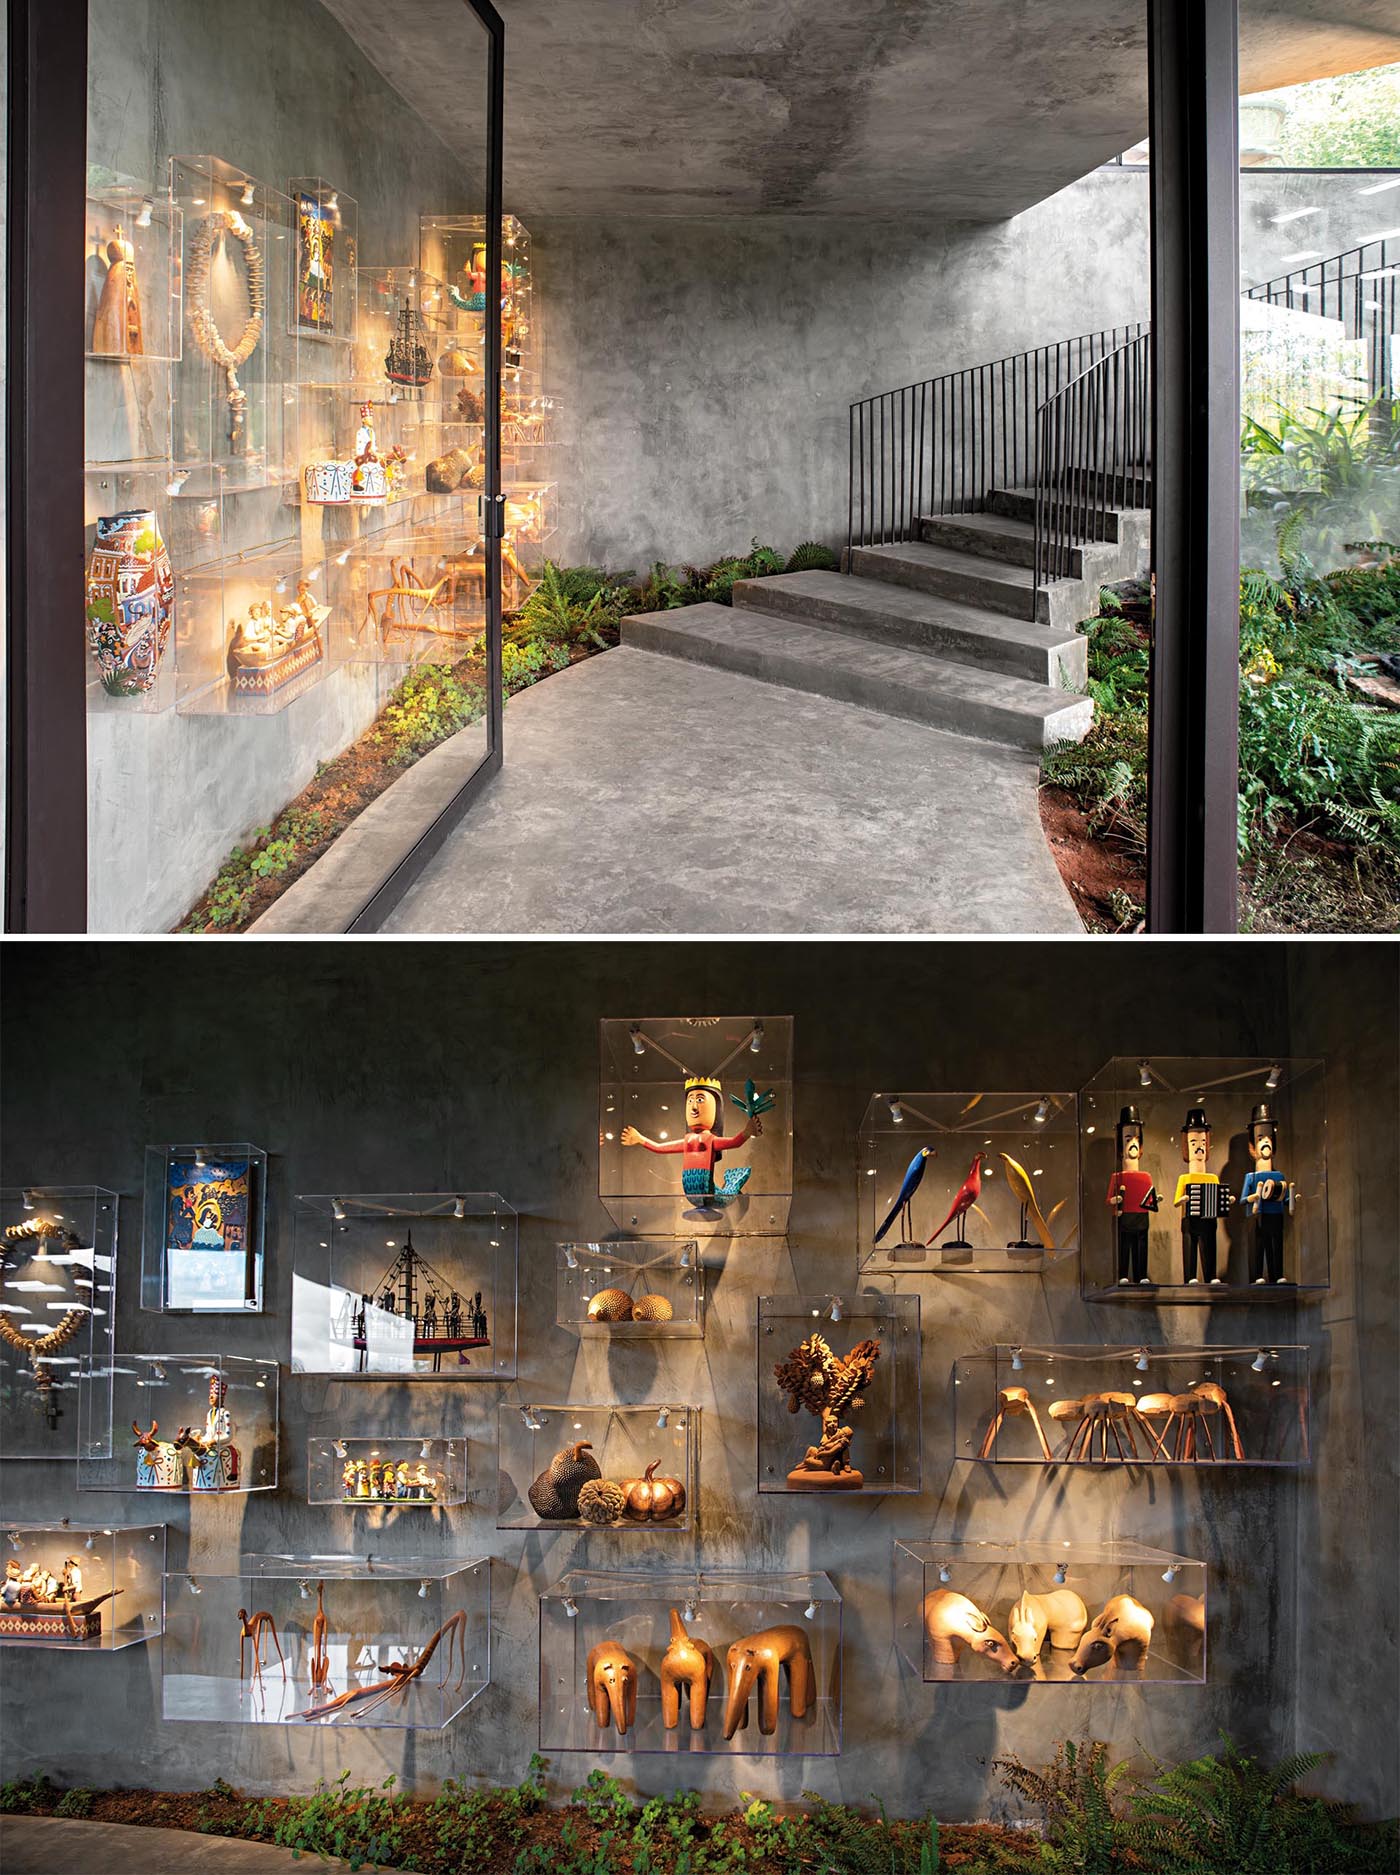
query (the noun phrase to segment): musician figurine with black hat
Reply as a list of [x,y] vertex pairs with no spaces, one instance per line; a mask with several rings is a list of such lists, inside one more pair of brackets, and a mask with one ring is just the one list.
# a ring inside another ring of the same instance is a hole
[[1252,1284],[1289,1282],[1283,1272],[1283,1249],[1285,1214],[1292,1215],[1296,1205],[1296,1188],[1275,1166],[1277,1127],[1270,1102],[1262,1102],[1253,1106],[1249,1127],[1248,1151],[1254,1167],[1243,1180],[1242,1201],[1256,1221],[1251,1245],[1249,1275]]
[[[1211,1125],[1203,1108],[1197,1106],[1188,1110],[1181,1128],[1182,1157],[1187,1169],[1178,1178],[1174,1202],[1182,1216],[1183,1277],[1187,1286],[1196,1286],[1203,1280],[1208,1285],[1223,1286],[1224,1280],[1217,1272],[1216,1226],[1220,1217],[1227,1215],[1233,1203],[1233,1195],[1208,1168],[1211,1140]],[[1201,1276],[1197,1275],[1198,1254]]]
[[1137,1107],[1128,1104],[1121,1109],[1116,1134],[1120,1169],[1111,1176],[1105,1201],[1115,1214],[1117,1243],[1117,1284],[1155,1287],[1148,1273],[1148,1247],[1151,1214],[1157,1212],[1159,1202],[1152,1177],[1142,1169],[1143,1127]]
[[717,1076],[689,1075],[684,1082],[686,1132],[682,1139],[654,1141],[629,1124],[621,1130],[621,1145],[640,1145],[657,1154],[682,1154],[682,1190],[702,1210],[725,1206],[738,1197],[752,1174],[752,1166],[734,1167],[726,1171],[718,1188],[715,1183],[715,1168],[724,1151],[734,1151],[752,1136],[762,1133],[761,1115],[775,1105],[773,1092],[756,1094],[752,1080],[746,1082],[744,1097],[731,1094],[731,1100],[746,1115],[743,1127],[732,1136],[720,1136],[717,1131],[723,1110],[721,1084]]

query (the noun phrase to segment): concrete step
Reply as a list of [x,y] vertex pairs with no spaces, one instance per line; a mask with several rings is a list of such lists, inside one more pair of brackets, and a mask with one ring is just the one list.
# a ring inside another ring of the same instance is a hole
[[[1145,552],[1150,544],[1150,508],[1110,508],[1105,511],[1076,507],[1070,510],[1069,519],[1076,532],[1085,538],[1092,538],[1129,545]],[[1036,491],[1032,486],[994,488],[987,495],[987,510],[1000,516],[1029,524],[1033,533],[1036,498]]]
[[734,605],[850,634],[868,642],[904,646],[970,665],[1068,689],[1082,689],[1087,681],[1087,639],[1075,631],[1066,632],[908,588],[852,575],[814,571],[737,582],[733,590]]
[[970,605],[1069,630],[1092,611],[1092,585],[1082,580],[1060,580],[1036,594],[1032,569],[987,560],[977,555],[917,541],[853,549],[849,552],[847,569],[851,574],[901,585]]
[[985,511],[919,517],[918,526],[922,539],[929,544],[945,546],[954,550],[1025,567],[1034,567],[1035,531],[1033,520]]
[[887,716],[916,721],[953,733],[1036,751],[1057,742],[1082,740],[1092,721],[1092,700],[1056,688],[895,645],[865,641],[838,630],[740,607],[708,603],[629,617],[622,622],[622,643],[633,647],[733,671],[777,685],[847,701]]

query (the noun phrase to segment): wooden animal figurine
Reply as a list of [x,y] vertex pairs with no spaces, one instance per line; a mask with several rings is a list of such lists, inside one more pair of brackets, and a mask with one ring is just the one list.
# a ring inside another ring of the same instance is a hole
[[661,1661],[660,1676],[663,1725],[668,1730],[675,1729],[679,1723],[681,1689],[686,1688],[688,1692],[691,1731],[700,1731],[705,1723],[707,1702],[714,1670],[714,1654],[708,1643],[690,1637],[678,1612],[672,1608],[670,1612],[671,1638]]
[[878,1245],[898,1218],[901,1224],[901,1245],[908,1243],[913,1237],[911,1210],[912,1200],[922,1181],[927,1159],[933,1155],[934,1148],[921,1147],[912,1158],[907,1168],[899,1191],[882,1223],[874,1235],[873,1244]]
[[1151,1215],[1157,1211],[1159,1202],[1152,1178],[1141,1167],[1144,1130],[1138,1108],[1130,1104],[1121,1108],[1116,1131],[1119,1168],[1110,1178],[1105,1201],[1116,1219],[1118,1286],[1153,1286],[1148,1273],[1148,1247]]
[[728,1687],[723,1734],[726,1740],[747,1726],[750,1695],[757,1692],[759,1732],[770,1737],[777,1729],[780,1675],[786,1671],[790,1709],[794,1720],[804,1718],[815,1696],[815,1674],[806,1630],[792,1624],[770,1628],[737,1640],[727,1649],[726,1664]]
[[153,1419],[148,1432],[143,1433],[136,1422],[132,1421],[132,1430],[135,1435],[134,1444],[138,1450],[136,1483],[138,1488],[165,1489],[181,1488],[185,1482],[184,1465],[177,1442],[161,1441],[156,1438],[159,1423]]
[[465,1636],[467,1617],[463,1609],[452,1614],[430,1638],[415,1660],[391,1663],[385,1669],[389,1678],[367,1685],[351,1687],[338,1696],[293,1715],[298,1718],[321,1719],[333,1724],[336,1713],[360,1701],[358,1717],[363,1718],[386,1701],[396,1698],[404,1699],[415,1681],[422,1676],[438,1647],[446,1638],[448,1666],[437,1690],[445,1686],[450,1671],[453,1644],[458,1642],[463,1650],[457,1685],[461,1685],[465,1670]]
[[1047,1464],[1051,1462],[1051,1453],[1036,1406],[1028,1390],[1018,1385],[999,1390],[997,1409],[990,1423],[978,1455],[979,1459],[986,1460],[992,1455],[998,1432],[1004,1419],[1014,1416],[1028,1416],[1035,1430],[1044,1460]]
[[1262,1101],[1253,1107],[1249,1124],[1248,1150],[1254,1168],[1246,1175],[1241,1198],[1254,1222],[1249,1258],[1249,1279],[1252,1284],[1285,1284],[1288,1280],[1283,1273],[1284,1219],[1296,1209],[1296,1186],[1278,1170],[1275,1161],[1277,1130],[1270,1103]]
[[[1050,1223],[1041,1211],[1035,1191],[1032,1176],[1019,1162],[1002,1151],[999,1155],[1005,1168],[1009,1188],[1020,1206],[1020,1228],[1017,1242],[1006,1247],[1029,1251],[1038,1247],[1046,1251],[1055,1251],[1056,1243]],[[1027,1234],[1033,1228],[1036,1234],[1036,1243],[1030,1240]]]
[[1185,1629],[1195,1636],[1203,1636],[1205,1632],[1205,1597],[1178,1593],[1172,1597],[1167,1605],[1166,1618],[1169,1625]]
[[1128,1668],[1139,1668],[1148,1653],[1154,1625],[1152,1614],[1130,1594],[1120,1594],[1110,1598],[1085,1631],[1069,1664],[1072,1672],[1081,1675],[1110,1661]]
[[762,1132],[762,1117],[776,1102],[772,1091],[756,1095],[752,1081],[747,1082],[745,1096],[730,1095],[745,1115],[745,1124],[735,1135],[721,1137],[717,1131],[723,1111],[721,1082],[714,1076],[691,1075],[684,1082],[686,1132],[680,1140],[652,1141],[630,1125],[623,1126],[620,1137],[622,1146],[640,1145],[655,1154],[682,1154],[682,1192],[701,1209],[719,1208],[737,1199],[752,1174],[752,1166],[730,1168],[716,1187],[715,1170],[724,1152],[734,1150]]
[[311,1690],[330,1692],[329,1675],[330,1667],[327,1647],[328,1621],[324,1610],[323,1595],[324,1583],[317,1581],[317,1608],[312,1627],[313,1643],[310,1664]]
[[1087,1608],[1080,1596],[1069,1588],[1060,1588],[1041,1594],[1024,1592],[1008,1613],[1008,1634],[1012,1650],[1021,1662],[1029,1664],[1038,1659],[1048,1632],[1052,1649],[1074,1650],[1088,1622]]
[[1204,1108],[1194,1107],[1187,1112],[1181,1128],[1182,1159],[1187,1169],[1178,1177],[1174,1203],[1181,1216],[1184,1283],[1198,1287],[1203,1278],[1207,1285],[1223,1286],[1224,1279],[1217,1274],[1217,1224],[1220,1217],[1228,1214],[1234,1196],[1208,1168],[1212,1134]]
[[968,1647],[992,1660],[1005,1672],[1010,1672],[1017,1666],[1017,1658],[1004,1636],[992,1626],[987,1616],[967,1597],[951,1589],[940,1588],[928,1593],[923,1604],[923,1621],[932,1659],[940,1665],[957,1665],[960,1649]]
[[605,1731],[611,1721],[620,1735],[625,1735],[635,1721],[637,1700],[637,1667],[631,1656],[616,1642],[603,1642],[594,1646],[587,1655],[586,1674],[588,1699],[596,1724]]
[[837,1357],[821,1334],[812,1334],[773,1369],[780,1390],[788,1396],[788,1410],[794,1415],[801,1407],[820,1419],[821,1437],[786,1478],[790,1489],[860,1489],[864,1475],[850,1465],[849,1450],[854,1434],[852,1426],[841,1424],[841,1412],[859,1408],[870,1385],[880,1350],[878,1339],[861,1340],[845,1357]]
[[[978,1153],[944,1220],[926,1242],[926,1247],[932,1247],[948,1226],[956,1221],[961,1228],[969,1211],[976,1209],[985,1222],[989,1221],[977,1202],[981,1191],[983,1178],[982,1167],[987,1155]],[[973,1245],[961,1234],[942,1246],[946,1249],[971,1249]]]
[[262,1675],[261,1649],[264,1637],[270,1637],[281,1663],[283,1681],[287,1677],[285,1660],[278,1640],[275,1622],[270,1612],[261,1609],[250,1616],[245,1608],[237,1611],[240,1624],[240,1684],[243,1678],[246,1644],[252,1643],[252,1682],[260,1684]]

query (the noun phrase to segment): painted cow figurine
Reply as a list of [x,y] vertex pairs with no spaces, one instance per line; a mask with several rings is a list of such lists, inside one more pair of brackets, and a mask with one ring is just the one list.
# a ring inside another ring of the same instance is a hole
[[1061,1588],[1041,1594],[1025,1592],[1011,1608],[1008,1617],[1008,1632],[1011,1646],[1018,1659],[1028,1664],[1038,1660],[1048,1632],[1052,1649],[1072,1650],[1076,1647],[1088,1622],[1087,1610],[1083,1601],[1073,1590]]
[[190,1489],[196,1491],[222,1491],[236,1488],[239,1480],[240,1459],[238,1447],[228,1442],[213,1443],[186,1427],[178,1432],[174,1446],[189,1453],[192,1460],[189,1477]]
[[138,1452],[136,1483],[138,1488],[167,1489],[182,1488],[185,1482],[184,1461],[177,1443],[157,1440],[158,1422],[153,1420],[148,1432],[143,1433],[137,1422],[133,1421],[134,1445]]
[[1017,1665],[1016,1657],[1004,1636],[992,1626],[987,1616],[968,1598],[954,1591],[940,1588],[926,1595],[923,1606],[923,1621],[933,1660],[942,1665],[956,1665],[960,1648],[967,1646],[992,1660],[1005,1672],[1011,1672]]
[[1111,1598],[1085,1631],[1069,1664],[1072,1672],[1081,1675],[1112,1660],[1128,1668],[1139,1667],[1148,1652],[1155,1620],[1149,1610],[1129,1594],[1120,1594]]

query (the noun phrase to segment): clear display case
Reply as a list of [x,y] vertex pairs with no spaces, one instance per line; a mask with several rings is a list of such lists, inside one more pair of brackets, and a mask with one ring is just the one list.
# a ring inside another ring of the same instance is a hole
[[473,531],[427,520],[411,523],[412,502],[404,502],[390,516],[388,525],[363,539],[351,560],[339,653],[347,662],[409,666],[428,660],[440,662],[460,658],[484,630],[485,558]]
[[404,1510],[452,1506],[467,1501],[468,1440],[410,1436],[365,1438],[348,1436],[339,1438],[313,1437],[307,1443],[307,1503]]
[[[230,1354],[132,1354],[119,1351],[112,1363],[113,1450],[107,1456],[82,1455],[78,1468],[78,1487],[85,1490],[159,1492],[169,1494],[237,1494],[276,1489],[278,1474],[278,1363]],[[80,1385],[108,1385],[106,1375],[91,1381],[85,1374]]]
[[760,1492],[844,1494],[913,1493],[921,1489],[920,1304],[918,1295],[862,1294],[758,1298],[757,1372],[758,1488]]
[[355,343],[357,314],[358,204],[345,192],[322,177],[295,177],[287,184],[297,233],[290,320],[298,339],[349,348]]
[[344,1379],[495,1380],[516,1376],[517,1215],[497,1193],[411,1193],[384,1195],[304,1195],[297,1199],[292,1308],[292,1372],[333,1374]]
[[698,1235],[782,1234],[787,1227],[793,1184],[792,1017],[605,1018],[601,1023],[599,1197],[606,1211],[624,1231],[689,1238]]
[[176,708],[183,714],[276,715],[325,679],[333,662],[337,631],[343,619],[344,564],[332,558],[309,559],[298,539],[289,538],[241,550],[181,571],[176,578]]
[[267,1154],[248,1142],[153,1146],[147,1147],[141,1295],[142,1309],[170,1313],[260,1312],[263,1306],[264,1222]]
[[168,1721],[440,1730],[460,1715],[491,1681],[490,1560],[406,1557],[392,1560],[344,1555],[243,1555],[239,1573],[167,1573],[164,1579],[165,1632],[162,1716]]
[[0,1449],[6,1459],[76,1459],[80,1452],[97,1457],[112,1453],[112,1353],[118,1225],[118,1194],[96,1187],[17,1187],[0,1190],[0,1250],[3,1272],[0,1300]]
[[895,1541],[895,1641],[906,1661],[927,1682],[1088,1684],[1149,1681],[1200,1684],[1206,1680],[1206,1569],[1204,1563],[1125,1540],[1086,1542],[1027,1539],[1021,1542]]
[[498,1529],[608,1529],[629,1533],[683,1533],[694,1527],[700,1433],[700,1409],[684,1404],[661,1402],[644,1405],[500,1405],[498,1409]]
[[841,1596],[822,1573],[701,1572],[570,1572],[539,1599],[540,1749],[545,1752],[726,1753],[750,1756],[833,1756],[841,1751]]
[[[430,215],[420,218],[420,263],[446,284],[448,313],[459,344],[482,348],[488,295],[486,277],[486,224],[484,216]],[[524,385],[528,390],[540,374],[543,362],[541,337],[535,311],[530,235],[516,217],[508,214],[502,219],[502,264],[499,295],[502,323],[502,387]]]
[[705,1271],[698,1240],[635,1239],[616,1243],[569,1243],[556,1246],[556,1324],[580,1336],[621,1340],[704,1337]]
[[166,1529],[163,1524],[126,1527],[94,1526],[65,1521],[54,1523],[9,1523],[4,1526],[4,1579],[0,1586],[0,1645],[111,1652],[156,1638],[162,1633],[162,1579],[166,1561]]
[[1085,1209],[1082,1291],[1091,1300],[1190,1303],[1321,1295],[1330,1285],[1324,1062],[1258,1057],[1154,1058],[1110,1060],[1081,1093],[1081,1162]]
[[1002,1345],[958,1360],[954,1367],[955,1452],[960,1459],[1006,1464],[1302,1466],[1310,1461],[1309,1349],[1301,1345],[1107,1347]]
[[1034,1273],[1078,1249],[1080,1224],[1076,1100],[1072,1093],[959,1093],[873,1094],[860,1127],[858,1165],[858,1256],[862,1273]]

